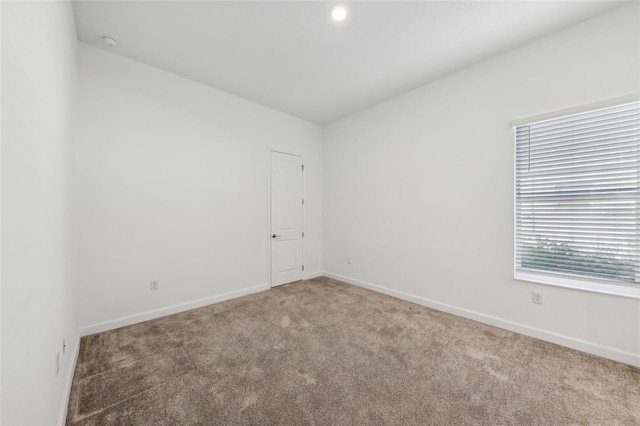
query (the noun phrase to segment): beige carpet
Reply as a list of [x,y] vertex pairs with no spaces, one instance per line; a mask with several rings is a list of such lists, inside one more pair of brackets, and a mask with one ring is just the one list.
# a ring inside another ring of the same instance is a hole
[[455,425],[472,424],[551,425],[588,424],[611,425],[640,425],[640,369],[621,364],[437,311],[332,280],[323,278],[291,284],[242,298],[83,338],[67,418],[67,425],[249,425]]

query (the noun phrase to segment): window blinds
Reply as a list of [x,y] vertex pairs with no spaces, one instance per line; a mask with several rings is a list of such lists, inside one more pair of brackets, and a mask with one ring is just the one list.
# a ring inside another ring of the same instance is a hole
[[515,127],[515,206],[516,212],[515,259],[516,271],[539,271],[555,274],[565,274],[616,281],[637,282],[640,258],[639,207],[640,153],[640,101],[627,104]]

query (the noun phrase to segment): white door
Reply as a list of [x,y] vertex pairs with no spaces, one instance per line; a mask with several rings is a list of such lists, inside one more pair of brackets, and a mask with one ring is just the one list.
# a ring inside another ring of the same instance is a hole
[[302,185],[303,181],[302,172],[302,158],[298,156],[271,151],[271,231],[270,235],[271,247],[271,287],[303,279],[303,253],[302,236],[303,198]]

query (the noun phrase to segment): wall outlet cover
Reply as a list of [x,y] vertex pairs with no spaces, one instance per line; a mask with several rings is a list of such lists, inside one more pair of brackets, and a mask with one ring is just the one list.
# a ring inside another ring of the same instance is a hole
[[543,304],[542,293],[534,292],[532,292],[532,303],[541,305]]

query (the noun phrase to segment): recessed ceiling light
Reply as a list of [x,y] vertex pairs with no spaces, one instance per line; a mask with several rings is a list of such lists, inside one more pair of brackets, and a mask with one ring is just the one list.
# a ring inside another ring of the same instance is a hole
[[345,19],[347,15],[347,10],[345,6],[339,5],[335,5],[331,7],[330,11],[330,15],[334,21],[341,21]]
[[108,47],[112,48],[117,46],[117,42],[116,40],[112,38],[107,36],[103,36],[102,39],[103,44]]

